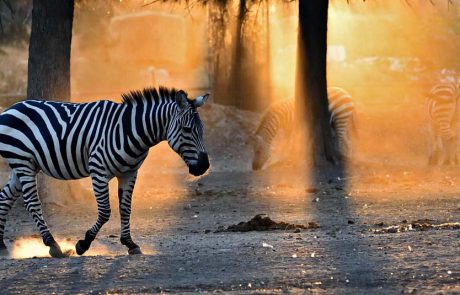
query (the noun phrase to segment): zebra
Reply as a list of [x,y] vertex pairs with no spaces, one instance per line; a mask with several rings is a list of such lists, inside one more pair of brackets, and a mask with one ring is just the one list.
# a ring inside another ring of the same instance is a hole
[[439,82],[433,86],[427,96],[426,103],[427,101],[428,116],[431,134],[431,150],[429,154],[428,165],[435,165],[441,162],[444,164],[458,164],[457,154],[458,140],[460,140],[459,134],[460,130],[460,106],[459,101],[460,93],[458,84],[454,79],[447,80]]
[[26,208],[32,216],[40,232],[44,244],[50,248],[49,252],[52,257],[64,257],[61,249],[50,232],[42,214],[42,207],[37,192],[36,176],[39,171],[58,179],[77,179],[90,176],[97,203],[98,213],[97,221],[86,233],[84,238],[76,243],[76,254],[81,255],[87,251],[101,228],[109,219],[111,211],[110,207],[108,183],[115,176],[118,180],[118,192],[121,229],[120,243],[127,247],[129,254],[142,254],[140,247],[133,241],[130,231],[131,198],[138,170],[148,154],[149,148],[165,140],[174,151],[179,154],[188,167],[189,173],[195,176],[203,175],[210,166],[207,152],[203,140],[203,124],[196,109],[206,103],[209,93],[191,100],[185,91],[172,88],[159,87],[133,91],[123,94],[121,103],[105,100],[88,103],[69,103],[40,100],[26,100],[15,104],[0,114],[0,155],[5,158],[12,170],[9,180],[0,193],[0,249],[3,254],[9,254],[3,239],[6,217],[17,198],[22,195]]
[[[295,110],[295,101],[292,99],[278,102],[269,106],[265,112],[255,132],[252,137],[253,145],[253,155],[252,170],[261,170],[270,157],[270,147],[279,130],[284,130],[287,139],[292,139],[296,129]],[[328,87],[327,91],[329,103],[329,111],[331,115],[330,124],[338,140],[342,155],[349,158],[352,154],[351,136],[350,131],[354,130],[354,104],[351,95],[343,89],[338,87]]]

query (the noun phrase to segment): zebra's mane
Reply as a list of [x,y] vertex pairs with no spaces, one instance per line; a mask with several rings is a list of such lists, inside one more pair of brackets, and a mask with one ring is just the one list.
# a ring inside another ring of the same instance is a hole
[[[178,92],[183,91],[175,88],[169,88],[161,86],[158,88],[145,88],[142,90],[137,90],[122,94],[122,100],[124,104],[141,104],[145,101],[151,100],[155,102],[155,103],[175,101],[175,97]],[[187,96],[186,92],[183,93]]]

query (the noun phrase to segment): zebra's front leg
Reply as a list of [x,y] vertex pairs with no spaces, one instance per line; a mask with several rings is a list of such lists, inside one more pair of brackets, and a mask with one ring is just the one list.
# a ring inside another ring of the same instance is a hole
[[108,186],[109,178],[105,176],[97,174],[91,174],[92,180],[93,189],[95,196],[97,204],[98,212],[98,217],[96,223],[86,232],[84,240],[79,240],[76,245],[76,251],[78,255],[84,254],[89,248],[92,242],[95,238],[102,226],[109,220],[111,212],[109,198],[109,188]]
[[35,170],[21,170],[17,172],[17,176],[20,182],[22,189],[24,204],[27,210],[32,216],[39,230],[41,236],[43,240],[44,244],[50,248],[49,252],[52,257],[58,258],[65,257],[60,247],[51,234],[47,225],[43,217],[41,203],[37,193],[36,174]]
[[122,244],[128,247],[128,252],[130,255],[137,254],[143,254],[140,248],[137,244],[133,242],[130,231],[130,221],[131,207],[132,195],[137,175],[137,171],[118,178],[118,187],[119,207],[121,222],[121,235],[120,240]]

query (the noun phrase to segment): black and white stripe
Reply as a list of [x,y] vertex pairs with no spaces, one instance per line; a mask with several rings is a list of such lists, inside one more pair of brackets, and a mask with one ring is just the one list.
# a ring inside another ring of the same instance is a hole
[[332,129],[335,133],[343,156],[349,158],[352,156],[351,132],[355,126],[354,125],[354,104],[351,95],[343,89],[338,87],[330,87],[327,89],[329,104],[329,109],[331,116],[330,123],[333,128]]
[[[284,131],[288,140],[296,129],[295,110],[295,104],[294,100],[287,100],[275,103],[269,106],[265,112],[253,137],[254,143],[254,156],[252,166],[253,170],[260,170],[270,158],[270,150],[273,140],[280,130]],[[329,104],[329,109],[331,116],[331,126],[337,137],[341,150],[343,157],[351,157],[352,152],[351,137],[350,132],[353,127],[354,105],[351,95],[343,89],[338,87],[331,87],[327,88]]]
[[458,83],[453,80],[448,80],[437,83],[433,86],[427,96],[427,105],[432,139],[431,144],[431,150],[429,156],[429,165],[435,165],[440,163],[447,164],[457,164],[457,149],[460,129],[459,110],[459,99],[460,93]]
[[131,197],[136,179],[137,172],[147,155],[149,148],[166,139],[172,149],[180,155],[188,166],[190,174],[201,175],[208,169],[209,163],[207,154],[203,141],[203,125],[196,109],[205,102],[208,95],[198,97],[194,100],[189,100],[183,90],[160,88],[133,92],[123,95],[123,102],[101,101],[90,103],[64,103],[39,100],[27,100],[15,104],[0,115],[0,155],[5,158],[12,169],[10,179],[0,194],[0,249],[7,253],[3,239],[6,216],[17,198],[22,195],[27,209],[33,217],[45,244],[50,247],[50,255],[61,256],[62,252],[50,232],[42,214],[40,201],[37,194],[36,176],[39,170],[57,179],[76,179],[91,176],[98,209],[98,217],[96,223],[87,231],[84,239],[79,241],[76,246],[77,253],[81,255],[87,250],[101,228],[109,219],[111,211],[109,201],[108,182],[114,177],[118,178],[119,207],[121,218],[121,243],[127,246],[130,254],[141,253],[139,246],[133,242],[130,232]]

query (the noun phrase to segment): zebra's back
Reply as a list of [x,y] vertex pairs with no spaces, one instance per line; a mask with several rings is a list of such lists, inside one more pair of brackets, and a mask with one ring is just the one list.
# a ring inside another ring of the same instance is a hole
[[260,136],[265,139],[269,140],[273,139],[276,135],[279,129],[285,130],[289,133],[290,129],[293,127],[294,119],[294,104],[295,104],[294,100],[290,99],[291,100],[284,100],[271,104],[268,108],[264,113],[260,122],[256,130],[255,134]]
[[351,96],[348,92],[341,88],[337,87],[329,87],[327,90],[328,94],[329,106],[329,110],[331,114],[331,121],[335,121],[335,124],[347,124],[349,120],[353,114],[354,110],[354,104]]
[[447,138],[454,137],[453,125],[457,120],[459,91],[457,84],[453,81],[446,82],[440,82],[433,86],[427,96],[427,103],[428,113],[430,117],[430,120],[435,132]]
[[36,170],[43,170],[46,174],[59,179],[76,179],[88,176],[88,160],[90,151],[95,148],[103,134],[102,133],[103,119],[108,120],[107,114],[109,110],[115,108],[118,104],[108,101],[101,101],[90,103],[66,103],[36,100],[27,100],[15,104],[0,115],[0,155],[6,159],[12,168],[28,165],[33,165]]

